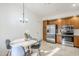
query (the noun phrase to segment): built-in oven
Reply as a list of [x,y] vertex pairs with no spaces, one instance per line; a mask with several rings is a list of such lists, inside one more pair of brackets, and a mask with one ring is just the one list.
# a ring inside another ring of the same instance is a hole
[[63,45],[67,45],[70,46],[68,45],[73,46],[74,36],[74,29],[73,25],[63,25],[61,28],[61,30],[62,42]]

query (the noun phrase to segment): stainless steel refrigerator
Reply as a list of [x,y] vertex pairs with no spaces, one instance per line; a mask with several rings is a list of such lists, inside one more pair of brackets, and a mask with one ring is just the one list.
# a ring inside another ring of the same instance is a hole
[[55,43],[56,34],[57,28],[57,26],[55,25],[48,25],[47,27],[46,40],[47,42],[51,42]]

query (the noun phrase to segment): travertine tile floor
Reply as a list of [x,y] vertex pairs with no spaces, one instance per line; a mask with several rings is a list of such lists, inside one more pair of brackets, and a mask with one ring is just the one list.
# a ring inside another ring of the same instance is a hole
[[59,48],[61,49],[55,53],[54,56],[79,56],[79,48],[67,46],[62,46],[61,44]]
[[[59,44],[47,43],[49,42],[42,41],[42,46],[41,44],[40,50],[41,56],[79,56],[79,48],[72,47],[68,46],[66,46]],[[6,54],[7,53],[3,53],[1,54],[5,56]],[[37,51],[34,51],[34,53],[37,53]]]
[[[43,50],[43,54],[41,55],[45,56],[49,56],[47,55],[53,56],[79,56],[79,48],[74,47],[70,46],[67,46],[59,44],[55,44],[44,42],[46,43],[43,43],[41,48],[39,49]],[[47,54],[46,53],[44,54],[45,51],[47,51]]]

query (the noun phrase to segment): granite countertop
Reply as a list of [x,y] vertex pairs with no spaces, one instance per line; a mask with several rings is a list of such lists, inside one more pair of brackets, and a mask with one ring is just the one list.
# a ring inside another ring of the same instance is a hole
[[74,33],[74,36],[79,36],[79,35],[75,35]]
[[[62,35],[64,36],[79,36],[79,34],[73,34],[75,35]],[[62,34],[61,33],[57,33],[56,35],[60,35],[61,37]]]

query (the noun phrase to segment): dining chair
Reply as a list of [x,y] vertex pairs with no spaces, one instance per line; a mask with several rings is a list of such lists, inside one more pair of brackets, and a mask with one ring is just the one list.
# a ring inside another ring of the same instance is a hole
[[38,49],[38,55],[41,55],[40,52],[41,41],[38,41],[38,42],[30,47],[33,49]]
[[10,49],[11,51],[10,40],[8,39],[6,39],[5,44],[6,42],[6,47],[8,51],[7,54],[7,56],[11,54],[11,53]]
[[11,52],[11,56],[25,56],[26,54],[24,47],[20,46],[16,46],[18,47],[12,47]]

